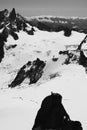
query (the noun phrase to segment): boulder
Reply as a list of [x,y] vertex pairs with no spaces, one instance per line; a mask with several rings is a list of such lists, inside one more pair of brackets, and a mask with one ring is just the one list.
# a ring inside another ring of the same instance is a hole
[[40,60],[38,57],[37,59],[32,62],[30,61],[21,68],[17,74],[15,78],[9,86],[10,87],[12,88],[18,85],[20,85],[27,77],[29,80],[29,84],[33,84],[37,82],[41,77],[43,72],[43,68],[45,67],[45,62]]

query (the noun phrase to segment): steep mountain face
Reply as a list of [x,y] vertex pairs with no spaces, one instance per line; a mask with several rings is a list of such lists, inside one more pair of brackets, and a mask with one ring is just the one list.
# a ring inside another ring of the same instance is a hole
[[[9,11],[5,9],[4,11],[1,11],[0,15],[1,13],[1,17],[3,17],[1,21],[0,19],[0,29],[2,29],[6,27],[9,31],[18,32],[21,30],[25,31],[26,32],[31,35],[35,34],[33,33],[34,29],[28,24],[25,18],[20,15],[21,14],[16,13],[15,9],[13,8],[11,12],[9,12]],[[32,30],[32,34],[31,32]]]
[[4,56],[4,46],[6,41],[7,43],[7,39],[9,36],[13,36],[11,37],[15,40],[18,40],[19,38],[17,32],[18,34],[18,32],[23,30],[25,32],[30,35],[34,35],[34,31],[35,31],[32,26],[31,26],[26,22],[25,18],[24,18],[20,15],[17,13],[16,12],[14,8],[13,8],[11,12],[10,12],[6,9],[2,11],[0,11],[0,30],[1,28],[0,33],[0,51],[1,49],[0,54],[0,62],[1,62]]
[[21,68],[18,73],[16,77],[9,86],[10,87],[12,88],[18,86],[16,85],[20,85],[27,77],[29,80],[29,84],[33,84],[37,82],[41,77],[43,73],[43,69],[45,66],[45,62],[40,60],[40,59],[37,58],[36,60],[32,62],[30,61]]

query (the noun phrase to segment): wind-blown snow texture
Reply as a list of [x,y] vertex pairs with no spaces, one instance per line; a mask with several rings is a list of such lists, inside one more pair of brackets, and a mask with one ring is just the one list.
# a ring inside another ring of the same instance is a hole
[[[60,93],[63,97],[63,103],[69,114],[72,119],[81,121],[83,128],[83,130],[87,130],[87,105],[85,101],[87,97],[87,86],[86,88],[87,80],[87,49],[86,47],[87,43],[87,39],[86,35],[87,29],[84,27],[87,19],[81,19],[77,18],[75,19],[59,18],[55,19],[51,17],[45,18],[46,21],[47,18],[47,23],[43,19],[43,17],[39,18],[40,22],[38,25],[37,18],[35,18],[35,23],[32,22],[32,19],[26,19],[20,15],[13,9],[10,14],[9,10],[4,10],[0,12],[0,130],[31,130],[33,126],[37,111],[39,110],[42,100],[53,91],[53,92]],[[48,23],[51,23],[50,27],[48,27]],[[53,25],[51,29],[49,28]],[[68,25],[72,25],[72,27]],[[53,29],[56,28],[57,30]]]

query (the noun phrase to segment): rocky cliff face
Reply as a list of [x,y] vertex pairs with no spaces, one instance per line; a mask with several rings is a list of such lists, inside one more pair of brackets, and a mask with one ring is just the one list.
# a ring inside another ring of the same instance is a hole
[[12,88],[18,86],[16,85],[20,85],[27,77],[29,80],[29,84],[33,84],[37,82],[41,77],[43,73],[43,70],[45,66],[45,62],[40,60],[40,59],[37,58],[36,60],[32,62],[30,61],[21,68],[17,74],[17,75],[10,85],[8,86]]
[[27,22],[25,18],[24,18],[19,14],[15,12],[17,11],[13,8],[11,12],[10,12],[6,9],[2,11],[0,11],[0,51],[1,49],[0,54],[0,62],[1,62],[4,56],[4,46],[6,41],[7,43],[7,38],[10,36],[12,36],[14,40],[18,40],[19,38],[17,33],[20,31],[24,31],[25,32],[29,35],[34,35],[34,31],[35,31],[32,26],[30,26],[28,22]]
[[30,32],[30,35],[32,35],[35,33],[33,33],[34,29],[33,31],[32,28],[33,27],[29,25],[29,24],[24,17],[23,18],[20,14],[16,13],[16,11],[14,7],[10,13],[9,11],[5,9],[5,10],[0,12],[1,17],[0,24],[0,29],[4,29],[2,28],[7,27],[9,31],[12,30],[10,31],[19,32],[21,30],[22,30],[28,33],[28,35],[30,31],[31,31],[32,29],[32,34]]

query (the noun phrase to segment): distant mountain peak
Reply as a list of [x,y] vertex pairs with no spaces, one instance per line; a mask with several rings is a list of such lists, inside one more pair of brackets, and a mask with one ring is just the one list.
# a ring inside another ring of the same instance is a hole
[[15,8],[13,8],[9,15],[9,19],[10,21],[14,21],[16,18],[16,12]]

